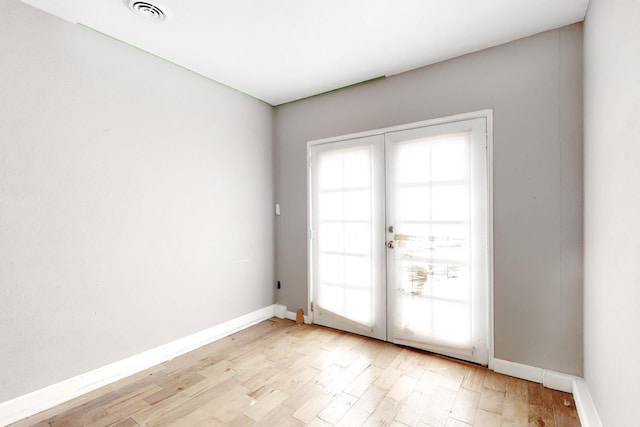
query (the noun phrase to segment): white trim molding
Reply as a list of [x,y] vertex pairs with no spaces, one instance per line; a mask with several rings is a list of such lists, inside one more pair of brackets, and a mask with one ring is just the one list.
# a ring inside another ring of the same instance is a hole
[[275,317],[277,317],[281,319],[285,319],[286,318],[287,308],[286,306],[278,303],[277,302],[274,306]]
[[49,386],[25,395],[0,403],[0,426],[4,426],[28,417],[114,382],[191,351],[270,318],[274,316],[275,305],[270,305],[247,314],[150,350],[144,352]]
[[522,364],[500,359],[494,359],[492,365],[495,372],[526,380],[543,384],[547,388],[571,393],[573,389],[574,380],[579,379],[579,377],[554,371]]
[[501,359],[495,359],[494,357],[491,369],[495,372],[518,378],[539,383],[542,383],[543,376],[542,369]]
[[493,125],[493,108],[484,109],[437,118],[430,119],[398,125],[358,132],[342,135],[312,140],[307,141],[307,150],[310,146],[315,145],[360,138],[392,132],[413,129],[462,121],[479,118],[489,118],[486,126]]
[[493,359],[492,368],[495,372],[543,384],[546,388],[572,393],[575,401],[577,412],[582,427],[603,427],[590,394],[587,384],[584,379],[579,377],[554,371],[500,359]]
[[573,390],[573,394],[576,407],[581,424],[582,427],[602,427],[602,423],[599,417],[586,382],[583,378],[578,378],[574,380]]
[[570,393],[574,392],[573,391],[573,386],[574,382],[578,377],[550,370],[543,370],[543,379],[542,384],[546,387],[551,389],[558,390]]

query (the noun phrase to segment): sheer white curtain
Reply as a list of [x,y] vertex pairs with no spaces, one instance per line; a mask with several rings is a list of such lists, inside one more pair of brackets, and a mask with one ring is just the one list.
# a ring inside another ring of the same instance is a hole
[[316,304],[318,308],[367,327],[373,327],[373,276],[374,272],[372,244],[373,220],[372,216],[374,199],[372,161],[373,149],[370,144],[331,151],[320,151],[315,158],[316,179],[315,206],[316,217],[314,223],[317,266],[317,294]]
[[470,268],[471,248],[471,202],[469,145],[471,140],[469,131],[442,135],[397,141],[391,144],[392,174],[390,182],[391,204],[394,213],[393,224],[395,230],[394,267],[395,306],[394,331],[396,340],[422,343],[451,348],[463,353],[470,353],[472,349],[471,316],[472,309]]

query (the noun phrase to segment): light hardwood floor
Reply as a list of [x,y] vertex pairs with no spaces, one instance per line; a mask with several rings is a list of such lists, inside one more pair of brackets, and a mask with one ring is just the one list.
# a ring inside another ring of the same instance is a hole
[[297,325],[293,322],[274,318],[263,322],[211,344],[30,418],[15,423],[11,427],[116,426],[124,427],[147,426],[320,426],[470,426],[580,426],[571,394],[546,389],[538,384],[501,375],[477,366],[374,340],[313,325]]

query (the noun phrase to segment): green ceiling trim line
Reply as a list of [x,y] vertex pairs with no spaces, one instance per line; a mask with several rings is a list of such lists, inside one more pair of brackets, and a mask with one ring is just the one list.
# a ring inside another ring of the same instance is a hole
[[285,105],[291,103],[307,100],[313,98],[327,94],[339,91],[357,86],[363,85],[380,80],[385,79],[387,76],[379,76],[373,78],[355,83],[334,89],[300,98],[295,100],[284,102],[275,106]]

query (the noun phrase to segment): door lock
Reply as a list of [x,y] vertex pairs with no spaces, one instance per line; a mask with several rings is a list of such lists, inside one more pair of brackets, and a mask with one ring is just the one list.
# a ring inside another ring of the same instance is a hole
[[387,243],[387,247],[392,249],[393,248],[395,247],[395,244],[393,240],[391,240]]

